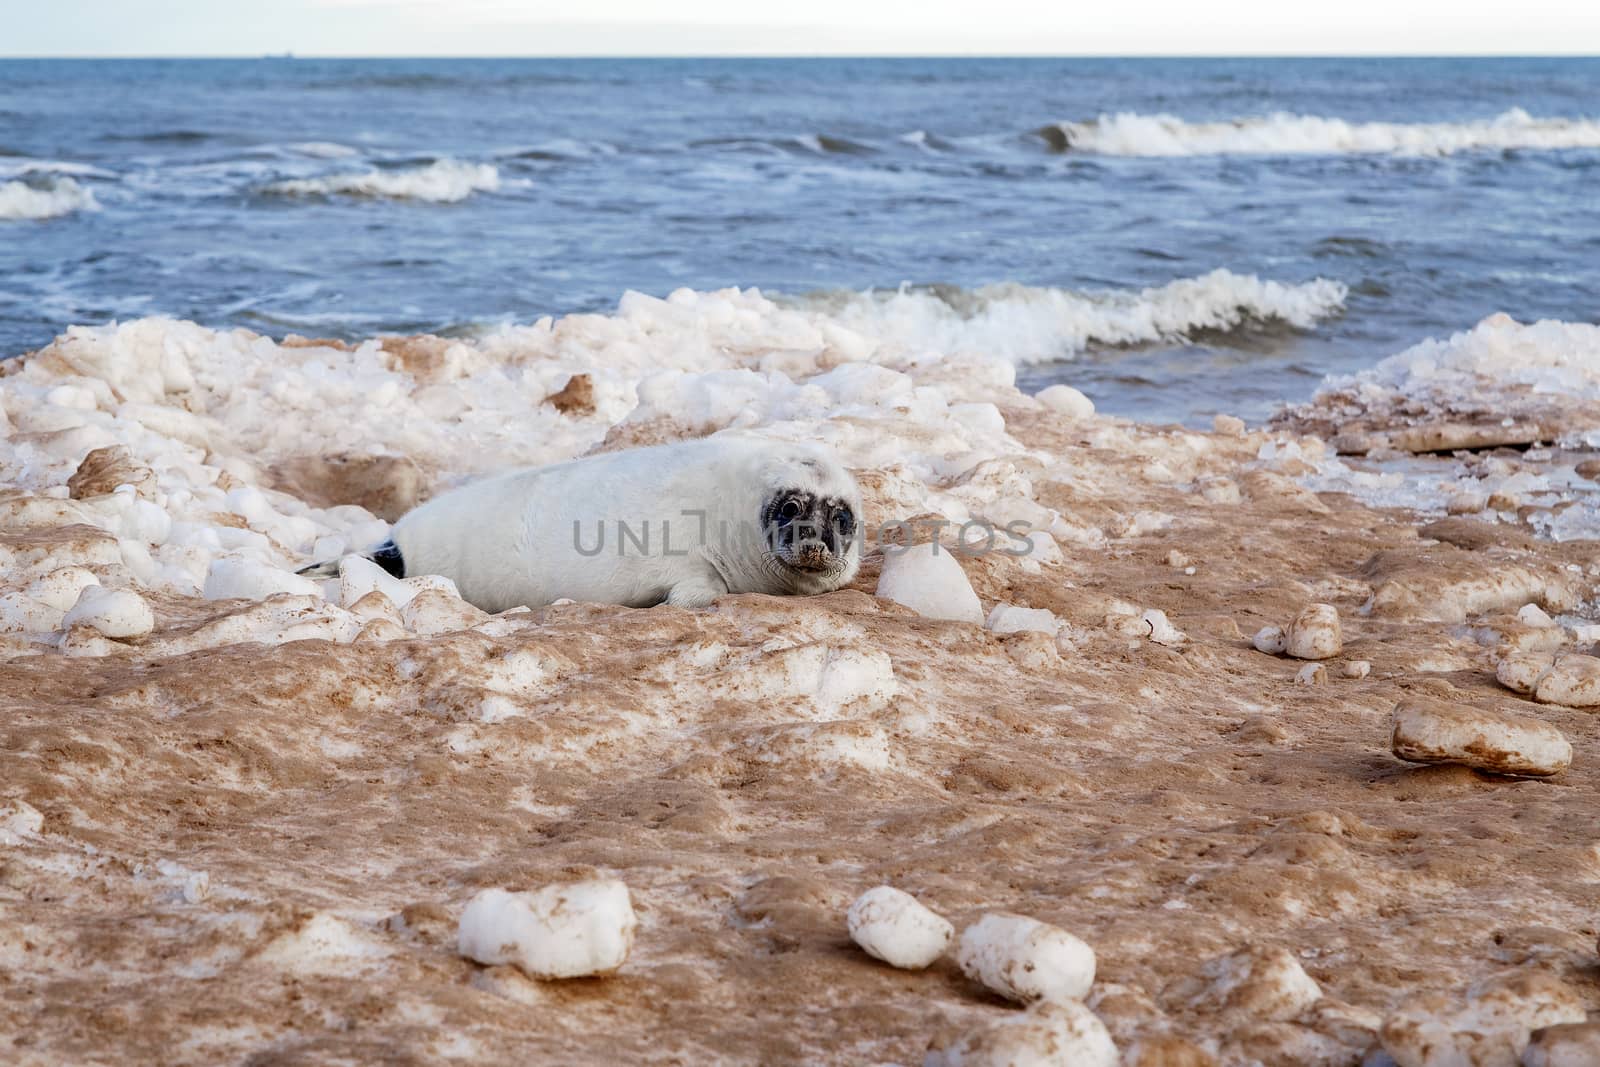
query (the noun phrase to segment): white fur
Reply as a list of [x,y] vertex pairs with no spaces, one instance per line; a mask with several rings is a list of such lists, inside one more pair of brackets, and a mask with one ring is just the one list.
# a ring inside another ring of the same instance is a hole
[[[727,593],[817,594],[848,583],[859,567],[859,541],[852,538],[839,570],[819,575],[781,566],[754,536],[766,501],[782,490],[798,490],[847,502],[861,523],[859,491],[852,477],[826,449],[741,434],[724,434],[712,438],[592,456],[562,464],[493,477],[440,495],[400,518],[392,535],[403,556],[406,575],[437,574],[453,579],[466,600],[492,613],[522,605],[538,607],[560,598],[643,607],[663,602],[684,607],[702,606]],[[648,530],[648,549],[641,551],[631,539],[619,553],[621,522],[635,534]],[[592,554],[603,525],[603,550]]]

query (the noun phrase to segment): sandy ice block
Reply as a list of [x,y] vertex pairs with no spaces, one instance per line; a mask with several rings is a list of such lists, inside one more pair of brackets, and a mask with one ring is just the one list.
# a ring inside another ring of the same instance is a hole
[[246,560],[222,558],[211,562],[205,581],[202,594],[206,600],[237,599],[261,600],[279,593],[322,597],[322,588],[316,581],[279,568]]
[[1058,384],[1048,387],[1037,394],[1035,398],[1052,411],[1074,420],[1079,420],[1092,416],[1095,411],[1094,403],[1082,392],[1070,386]]
[[992,609],[984,623],[985,628],[996,634],[1006,634],[1029,631],[1044,633],[1053,636],[1062,628],[1062,622],[1054,614],[1046,609],[1037,609],[1008,604],[998,604]]
[[1295,676],[1294,683],[1299,686],[1312,687],[1327,685],[1328,675],[1326,666],[1320,663],[1312,662],[1303,665]]
[[1559,704],[1571,707],[1600,707],[1600,658],[1584,655],[1572,654],[1560,657],[1549,671],[1539,678],[1533,694],[1539,702]]
[[1140,620],[1147,628],[1147,637],[1154,643],[1169,647],[1183,644],[1186,639],[1185,634],[1171,623],[1163,611],[1156,609],[1148,609],[1140,615]]
[[467,629],[490,620],[489,615],[450,593],[438,589],[426,588],[414,594],[401,610],[401,617],[405,627],[422,636],[433,636],[443,633]]
[[50,633],[60,628],[63,610],[21,592],[13,591],[0,595],[0,633]]
[[109,590],[97,585],[83,587],[78,599],[62,620],[62,628],[68,629],[78,625],[86,625],[109,638],[127,638],[148,635],[154,629],[154,616],[143,598],[131,590]]
[[1536,718],[1451,704],[1415,696],[1399,704],[1394,713],[1392,731],[1392,752],[1405,761],[1424,763],[1457,763],[1498,774],[1533,776],[1553,776],[1571,765],[1572,746],[1558,729]]
[[513,964],[536,978],[554,979],[611,973],[625,963],[633,944],[637,923],[627,886],[611,878],[548,886],[532,892],[516,893],[496,888],[482,891],[469,902],[460,920],[457,948],[462,955],[484,964]]
[[348,609],[374,591],[382,593],[397,609],[405,609],[417,595],[432,590],[459,599],[459,593],[453,580],[437,575],[424,575],[403,579],[395,578],[372,561],[358,555],[346,555],[340,562],[340,574],[338,585],[340,603]]
[[1286,649],[1286,636],[1282,628],[1277,626],[1266,626],[1257,631],[1252,640],[1253,647],[1259,651],[1273,655],[1281,655]]
[[0,845],[15,845],[28,838],[37,836],[43,829],[43,816],[39,811],[26,802],[19,799],[0,800]]
[[867,953],[896,967],[911,969],[923,969],[941,956],[954,936],[954,929],[950,923],[903,891],[884,885],[867,891],[855,900],[847,913],[847,925],[851,939]]
[[1320,987],[1304,970],[1293,954],[1286,949],[1274,946],[1251,946],[1212,959],[1202,966],[1199,976],[1207,983],[1191,1001],[1191,1007],[1205,1017],[1234,1021],[1255,1020],[1280,1021],[1294,1018],[1315,1004],[1322,996]]
[[924,1060],[924,1067],[1118,1067],[1119,1054],[1109,1032],[1097,1016],[1080,1002],[1068,1001],[1044,1001],[1024,1013],[1014,1015],[961,1038],[941,1050],[930,1052]]
[[1575,1022],[1554,1025],[1535,1031],[1529,1044],[1523,1053],[1522,1067],[1594,1067],[1600,1063],[1600,1023],[1588,1023]]
[[947,547],[929,543],[887,552],[876,593],[912,609],[924,617],[982,624],[984,620],[981,604],[957,559]]
[[1537,971],[1525,971],[1489,979],[1474,986],[1459,998],[1437,993],[1420,995],[1405,1002],[1386,1019],[1379,1030],[1381,1045],[1399,1067],[1506,1067],[1539,1062],[1537,1053],[1525,1059],[1534,1031],[1563,1024],[1584,1023],[1587,1018],[1581,995],[1554,975]]
[[85,568],[76,566],[68,566],[58,568],[37,579],[28,587],[27,592],[30,597],[63,612],[72,608],[85,588],[99,584],[98,577]]
[[1541,681],[1553,666],[1553,658],[1548,654],[1531,652],[1510,654],[1501,659],[1496,668],[1496,678],[1504,686],[1519,694],[1532,695]]
[[1341,625],[1336,607],[1326,604],[1313,604],[1304,609],[1290,624],[1285,634],[1285,650],[1290,657],[1311,660],[1326,659],[1338,655],[1343,646]]
[[964,973],[998,994],[1018,1001],[1083,999],[1093,983],[1096,963],[1094,949],[1063,929],[1022,915],[998,912],[989,914],[962,932],[956,959]]

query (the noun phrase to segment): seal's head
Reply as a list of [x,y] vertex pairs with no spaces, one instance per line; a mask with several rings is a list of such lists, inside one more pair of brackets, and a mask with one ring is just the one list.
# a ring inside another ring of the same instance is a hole
[[862,526],[860,493],[853,477],[831,454],[818,448],[795,451],[764,471],[764,492],[758,521],[764,538],[765,560],[769,571],[800,593],[815,593],[833,590],[852,580],[860,564]]

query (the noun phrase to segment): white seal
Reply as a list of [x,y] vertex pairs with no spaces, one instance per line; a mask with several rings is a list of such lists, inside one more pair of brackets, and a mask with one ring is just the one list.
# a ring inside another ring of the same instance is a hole
[[753,436],[725,434],[713,438],[605,454],[489,478],[440,495],[399,518],[390,541],[369,556],[398,577],[433,574],[451,578],[466,601],[493,613],[519,606],[539,607],[561,598],[642,607],[663,603],[696,608],[728,593],[811,595],[834,590],[852,579],[860,563],[860,492],[853,478],[826,449]]

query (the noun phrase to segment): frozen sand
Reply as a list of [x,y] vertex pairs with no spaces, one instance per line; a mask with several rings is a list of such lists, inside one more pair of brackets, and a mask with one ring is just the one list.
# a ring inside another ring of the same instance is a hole
[[[848,942],[846,910],[863,891],[891,883],[963,929],[998,910],[1061,926],[1095,950],[1090,1006],[1120,1050],[1203,1049],[1226,1063],[1356,1063],[1386,1036],[1398,1057],[1503,987],[1522,998],[1498,1015],[1508,1048],[1530,1040],[1521,1025],[1595,1008],[1596,730],[1594,712],[1520,695],[1495,677],[1510,657],[1593,652],[1594,546],[1541,539],[1540,506],[1439,519],[1314,489],[1325,477],[1362,490],[1318,443],[1291,434],[1148,428],[1044,405],[1014,391],[1008,360],[899,345],[748,294],[688,294],[462,343],[411,339],[339,350],[155,321],[78,335],[0,376],[5,633],[0,633],[1,1047],[14,1062],[204,1063],[268,1053],[282,1060],[915,1063],[1022,1016],[967,979],[949,954],[918,974],[883,967]],[[402,588],[368,573],[273,593],[297,565],[382,533],[384,522],[347,500],[429,490],[480,469],[713,431],[729,425],[832,443],[858,472],[872,519],[1025,520],[1047,532],[1032,556],[961,559],[982,615],[942,621],[876,597],[885,558],[874,550],[853,588],[809,601],[733,597],[704,612],[566,605],[490,618],[463,608],[446,587]],[[601,878],[625,882],[639,920],[628,964],[610,977],[548,984],[456,952],[462,910],[482,890]],[[1395,705],[1418,697],[1544,721],[1571,741],[1572,766],[1545,782],[1399,762],[1388,751]],[[1256,651],[1247,637],[1323,603],[1336,610],[1342,639],[1318,685],[1295,685],[1302,662]],[[1578,453],[1503,457],[1502,480],[1534,468],[1578,470]],[[350,472],[306,462],[321,450],[391,456]],[[104,624],[61,627],[82,599]]]

